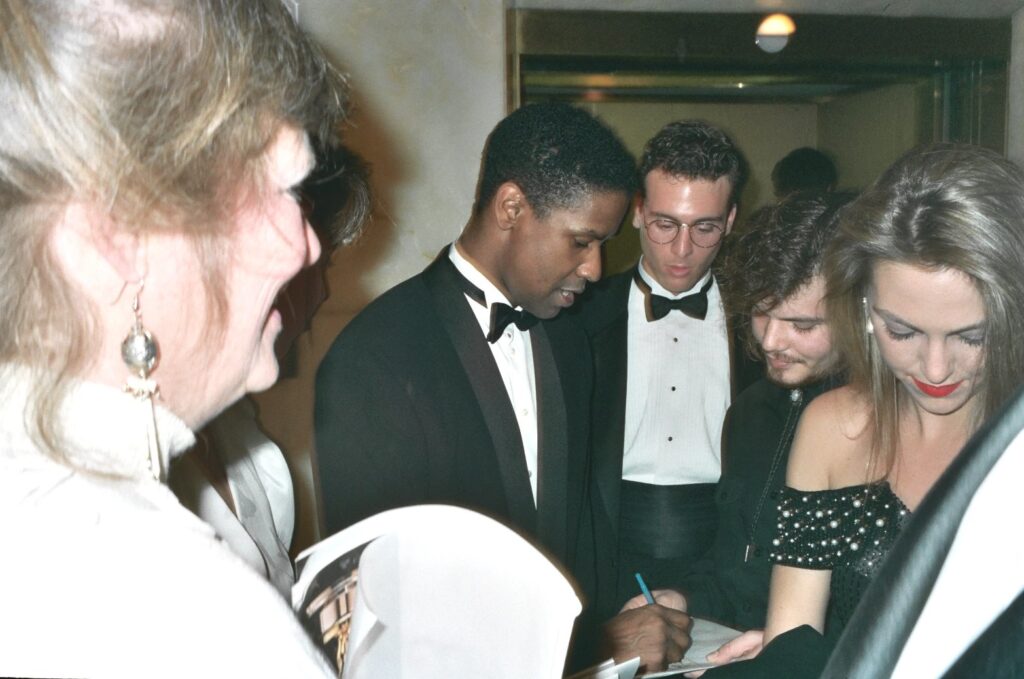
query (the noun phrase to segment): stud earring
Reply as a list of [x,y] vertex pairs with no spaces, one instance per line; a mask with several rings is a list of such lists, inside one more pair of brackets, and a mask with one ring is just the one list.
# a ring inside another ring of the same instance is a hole
[[159,348],[156,339],[143,325],[140,309],[139,298],[144,286],[144,279],[139,285],[131,301],[132,325],[121,345],[121,358],[129,370],[129,374],[123,387],[124,391],[141,401],[147,401],[149,405],[149,420],[147,424],[147,444],[149,468],[155,480],[162,481],[164,473],[156,427],[154,398],[159,395],[159,386],[149,377],[159,361]]
[[869,335],[874,335],[874,329],[873,322],[868,311],[868,305],[866,297],[862,297],[862,304],[866,321],[865,326],[866,333]]

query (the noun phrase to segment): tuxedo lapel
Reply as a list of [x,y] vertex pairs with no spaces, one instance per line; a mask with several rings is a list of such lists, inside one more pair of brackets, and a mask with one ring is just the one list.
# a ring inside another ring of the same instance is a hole
[[616,542],[624,440],[627,374],[628,298],[632,277],[631,270],[610,279],[606,288],[590,302],[597,306],[586,323],[590,334],[595,371],[594,380],[594,396],[592,405],[594,472],[602,505],[610,521],[610,529]]
[[510,521],[533,535],[537,529],[537,511],[534,505],[521,436],[513,408],[499,371],[478,323],[468,306],[458,279],[459,274],[447,256],[447,246],[423,274],[423,279],[435,303],[435,309],[453,345],[472,388],[489,431],[504,488]]
[[568,475],[568,420],[560,376],[546,329],[542,323],[530,331],[537,393],[538,440],[538,536],[541,542],[553,550],[560,561],[566,564],[568,540],[567,532],[568,518],[566,511],[566,490],[569,486]]

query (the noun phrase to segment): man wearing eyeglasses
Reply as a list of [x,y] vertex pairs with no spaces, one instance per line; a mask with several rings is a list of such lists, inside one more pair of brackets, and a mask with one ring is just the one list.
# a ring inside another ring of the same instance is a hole
[[[579,312],[592,342],[595,365],[595,386],[592,410],[592,442],[594,449],[594,509],[600,539],[596,548],[608,567],[596,589],[602,594],[597,609],[610,616],[638,591],[635,574],[640,572],[652,588],[676,581],[679,572],[710,548],[716,525],[714,490],[721,473],[720,444],[723,421],[731,399],[729,335],[719,289],[711,268],[736,217],[736,200],[743,178],[743,162],[737,149],[723,131],[700,121],[679,121],[669,124],[647,143],[639,166],[643,184],[634,209],[633,226],[639,230],[642,255],[635,268],[603,280],[584,300]],[[689,643],[683,632],[667,637],[681,649]],[[628,636],[631,631],[620,622],[615,633]],[[643,639],[626,641],[642,645]]]

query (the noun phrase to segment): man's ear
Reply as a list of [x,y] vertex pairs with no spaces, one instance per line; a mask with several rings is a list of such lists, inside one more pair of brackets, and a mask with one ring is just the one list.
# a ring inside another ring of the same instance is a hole
[[145,277],[145,251],[143,239],[136,233],[126,232],[118,226],[109,214],[85,203],[73,202],[67,206],[55,227],[55,237],[65,241],[74,242],[95,252],[98,260],[106,265],[112,274],[125,283],[134,283]]
[[513,182],[505,182],[498,187],[493,202],[493,207],[497,223],[501,230],[508,230],[514,227],[520,216],[528,205],[525,196],[519,186]]
[[634,228],[639,229],[643,228],[643,212],[644,202],[643,195],[639,192],[637,192],[634,197],[633,202],[634,207],[632,224]]
[[730,235],[736,215],[737,211],[737,205],[734,203],[731,208],[728,216],[726,222],[725,228],[724,235]]

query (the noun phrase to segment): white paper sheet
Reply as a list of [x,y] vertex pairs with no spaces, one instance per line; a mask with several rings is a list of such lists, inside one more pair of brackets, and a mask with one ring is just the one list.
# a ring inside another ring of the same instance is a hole
[[418,506],[416,514],[370,544],[363,553],[358,567],[360,573],[344,675],[345,679],[449,679],[453,677],[540,679],[560,677],[574,620],[582,608],[570,584],[550,561],[513,531],[484,516],[453,507]]

